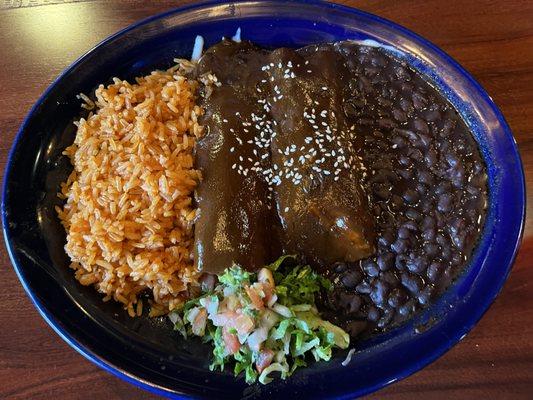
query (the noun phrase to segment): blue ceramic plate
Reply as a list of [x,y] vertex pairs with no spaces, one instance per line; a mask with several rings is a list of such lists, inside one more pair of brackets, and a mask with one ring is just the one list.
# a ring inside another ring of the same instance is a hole
[[[243,3],[194,5],[156,16],[119,32],[103,42],[69,67],[40,98],[23,123],[10,153],[5,178],[2,209],[4,235],[12,262],[23,286],[43,317],[62,338],[88,359],[121,378],[160,394],[212,398],[350,398],[370,392],[412,374],[434,360],[465,336],[491,304],[508,276],[520,241],[525,213],[525,192],[523,171],[515,142],[503,117],[484,90],[452,59],[432,44],[403,28],[383,19],[349,8],[321,2],[249,1]],[[104,303],[93,289],[80,286],[74,279],[64,252],[65,235],[54,213],[58,183],[68,177],[69,165],[60,153],[73,139],[75,131],[72,121],[80,116],[78,92],[90,93],[98,84],[116,76],[128,79],[171,64],[174,57],[190,56],[195,36],[201,34],[209,46],[234,33],[239,26],[245,38],[265,47],[296,46],[347,39],[374,40],[402,57],[444,93],[467,122],[482,150],[489,172],[490,207],[482,238],[466,272],[436,303],[408,323],[388,333],[357,344],[357,352],[347,368],[340,365],[346,354],[341,352],[330,363],[319,363],[299,372],[287,381],[249,387],[229,372],[209,372],[210,348],[199,343],[180,340],[166,322],[141,318],[130,319],[118,304]]]

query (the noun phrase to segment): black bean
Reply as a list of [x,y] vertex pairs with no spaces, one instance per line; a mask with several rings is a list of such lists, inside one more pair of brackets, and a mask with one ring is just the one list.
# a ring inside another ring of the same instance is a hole
[[446,213],[450,212],[452,208],[452,201],[453,199],[451,194],[447,193],[446,193],[439,196],[437,205],[437,209],[441,212]]
[[370,306],[368,309],[367,317],[370,321],[375,322],[380,318],[380,313],[377,307],[373,306]]
[[388,299],[388,304],[392,307],[397,308],[408,300],[408,296],[403,288],[394,288],[391,292]]
[[419,221],[422,217],[422,215],[417,211],[413,208],[408,208],[405,213],[406,217],[413,221]]
[[410,169],[401,169],[403,170],[399,170],[398,172],[404,179],[408,180],[414,177],[414,172]]
[[380,254],[377,258],[377,262],[378,266],[381,271],[386,271],[393,267],[394,263],[394,254],[389,252],[385,252],[387,253]]
[[[455,266],[459,266],[464,260],[464,259],[461,253],[456,252],[452,254],[451,260],[451,264]],[[460,250],[462,250],[461,247]]]
[[465,230],[466,229],[466,225],[465,220],[459,217],[454,217],[456,218],[451,219],[448,226],[448,230],[450,234],[455,234]]
[[406,80],[407,81],[411,79],[411,77],[407,69],[401,66],[399,66],[395,68],[395,73],[398,78],[402,80]]
[[465,248],[466,236],[466,232],[462,231],[458,232],[451,235],[453,244],[460,250],[462,250]]
[[439,196],[450,191],[451,190],[451,186],[450,182],[444,181],[443,181],[439,183],[435,189],[434,193],[438,196]]
[[335,263],[333,267],[335,272],[339,273],[344,272],[347,268],[347,267],[346,263],[338,262],[339,263]]
[[448,152],[450,153],[445,154],[445,159],[449,166],[453,167],[457,166],[460,162],[460,160],[457,155],[452,152]]
[[422,214],[430,214],[434,209],[433,201],[431,198],[427,197],[425,197],[425,200],[420,204],[419,209]]
[[407,221],[403,223],[402,226],[404,228],[415,232],[418,231],[418,227],[416,223],[412,221]]
[[366,260],[362,262],[362,266],[367,275],[371,277],[375,277],[379,275],[379,270],[378,266],[374,261],[370,260]]
[[403,286],[408,289],[411,293],[416,294],[420,291],[423,285],[423,284],[422,280],[418,276],[408,273],[405,272],[401,274],[401,281]]
[[347,288],[352,289],[358,285],[361,281],[362,279],[362,275],[360,271],[356,270],[353,269],[348,271],[341,275],[340,280],[343,286]]
[[421,162],[424,158],[423,154],[422,153],[419,149],[415,148],[411,148],[408,150],[408,154],[410,158],[416,161]]
[[394,109],[392,112],[394,119],[399,122],[403,122],[407,121],[407,116],[404,112],[399,109]]
[[434,289],[433,287],[428,285],[428,286],[423,289],[418,296],[418,302],[422,305],[427,305],[431,299],[434,293]]
[[400,164],[406,166],[411,165],[412,163],[411,159],[409,157],[405,156],[400,156],[399,161]]
[[450,119],[446,119],[443,123],[442,127],[441,128],[440,133],[442,137],[446,137],[450,135],[455,127],[455,121],[454,121]]
[[409,114],[413,112],[413,106],[412,102],[405,98],[402,98],[399,103],[400,106],[403,111]]
[[418,179],[420,182],[428,185],[432,185],[434,181],[433,175],[429,172],[430,171],[420,169],[419,171],[418,169]]
[[448,178],[456,188],[462,188],[465,182],[465,171],[463,165],[459,165],[447,171]]
[[389,290],[390,290],[388,284],[382,281],[378,280],[374,285],[370,294],[370,297],[374,304],[378,305],[383,304],[386,300]]
[[431,142],[431,140],[429,136],[428,135],[420,134],[419,135],[419,146],[426,149],[430,146]]
[[452,256],[452,249],[448,246],[441,248],[440,257],[443,260],[450,260]]
[[449,241],[446,236],[441,233],[439,233],[438,235],[437,233],[436,241],[439,245],[443,247],[447,247],[449,245]]
[[434,243],[426,243],[423,245],[423,249],[426,255],[431,258],[435,257],[439,252],[439,246]]
[[425,241],[429,241],[430,242],[434,240],[436,236],[436,232],[435,228],[426,228],[422,233],[422,237]]
[[423,230],[425,230],[429,228],[433,228],[436,226],[435,219],[430,216],[426,215],[422,220],[420,224],[420,228]]
[[481,192],[481,191],[479,188],[472,185],[466,185],[465,188],[468,193],[473,196],[479,196]]
[[435,166],[437,162],[437,154],[435,150],[431,148],[426,152],[424,159],[427,166],[431,168]]
[[423,120],[419,118],[415,118],[413,124],[414,122],[414,128],[421,133],[425,134],[429,134],[429,128],[426,122]]
[[408,260],[410,258],[403,254],[400,254],[395,257],[395,268],[401,271],[406,269],[406,265]]
[[385,247],[390,246],[396,238],[395,239],[395,234],[393,229],[388,229],[382,233],[379,237],[378,242],[381,245]]
[[391,129],[397,126],[397,123],[392,120],[393,119],[387,118],[382,118],[378,120],[378,126],[382,128],[389,129]]
[[394,271],[395,270],[390,270],[381,273],[380,277],[383,281],[388,283],[391,287],[396,287],[400,285],[400,282],[398,277]]
[[413,314],[416,309],[416,303],[414,299],[409,299],[406,303],[399,307],[398,311],[400,315],[405,316],[403,317],[408,317],[412,314]]
[[413,234],[411,230],[405,227],[401,227],[398,231],[398,237],[401,239],[409,239],[411,238]]
[[427,267],[427,260],[424,258],[420,256],[415,256],[414,258],[410,258],[407,262],[407,269],[411,272],[416,273],[420,273],[424,272]]
[[358,285],[357,285],[355,289],[358,293],[363,294],[369,294],[371,290],[370,286],[367,282],[363,282]]
[[396,254],[400,254],[405,252],[407,250],[408,246],[408,240],[398,239],[393,243],[392,242],[391,248]]
[[426,121],[431,122],[433,122],[441,119],[442,117],[441,113],[437,110],[429,110],[425,112],[425,117]]
[[393,318],[395,313],[393,309],[387,308],[384,311],[383,315],[380,319],[377,324],[379,328],[383,328],[388,325],[389,325]]
[[426,272],[427,278],[428,276],[429,281],[434,283],[438,280],[444,269],[444,265],[442,263],[438,262],[435,262],[431,263]]
[[417,202],[419,202],[418,201],[420,197],[418,192],[412,189],[407,189],[402,196],[407,203],[413,204]]
[[385,57],[378,55],[373,55],[370,61],[372,65],[376,66],[383,67],[387,66],[388,62],[388,61]]
[[416,110],[421,110],[425,108],[427,103],[427,99],[421,94],[417,92],[413,92],[412,95],[413,104]]

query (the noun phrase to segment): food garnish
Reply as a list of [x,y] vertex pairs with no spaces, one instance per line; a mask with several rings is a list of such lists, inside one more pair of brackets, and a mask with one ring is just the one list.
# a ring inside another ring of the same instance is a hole
[[223,370],[228,363],[235,360],[234,373],[237,377],[242,371],[248,384],[258,381],[263,384],[271,382],[276,371],[282,379],[288,378],[298,367],[306,366],[309,358],[327,361],[331,359],[333,348],[347,349],[350,342],[349,335],[339,327],[322,319],[316,307],[316,295],[322,290],[329,290],[332,284],[306,265],[297,265],[294,256],[283,256],[273,263],[262,268],[256,273],[249,273],[239,266],[233,266],[220,275],[218,284],[213,290],[187,302],[182,309],[171,312],[169,316],[175,327],[185,338],[189,335],[202,337],[204,341],[213,343],[213,360],[209,368]]

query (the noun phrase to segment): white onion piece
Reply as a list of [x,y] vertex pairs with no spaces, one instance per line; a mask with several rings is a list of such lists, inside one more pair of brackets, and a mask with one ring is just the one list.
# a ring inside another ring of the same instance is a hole
[[191,60],[195,62],[199,60],[202,54],[203,50],[204,43],[204,39],[201,35],[197,35],[195,39]]

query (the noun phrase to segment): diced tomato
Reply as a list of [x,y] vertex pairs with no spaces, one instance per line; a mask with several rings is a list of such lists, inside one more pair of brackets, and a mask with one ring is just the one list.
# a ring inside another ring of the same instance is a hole
[[202,308],[201,308],[197,314],[192,322],[191,326],[193,334],[197,335],[198,336],[203,336],[205,332],[205,330],[207,319],[207,313],[206,309]]
[[228,355],[232,355],[236,353],[240,350],[240,344],[238,339],[236,335],[229,332],[228,328],[224,327],[222,330],[222,335],[224,342],[226,346],[226,352]]
[[215,326],[221,326],[234,327],[235,323],[235,321],[238,315],[236,312],[232,311],[226,311],[210,316],[210,318]]
[[262,298],[254,287],[246,286],[245,289],[247,294],[250,299],[251,302],[255,309],[260,310],[264,309],[264,306]]
[[265,294],[264,302],[270,307],[277,301],[277,295],[275,294],[274,287],[268,283],[266,282],[264,283],[263,284],[263,291]]
[[259,352],[257,361],[256,362],[256,368],[259,373],[260,373],[271,364],[275,354],[272,350],[268,349],[264,349]]
[[237,314],[237,316],[232,327],[234,327],[237,331],[239,335],[245,334],[251,332],[254,327],[254,323],[251,317],[245,314]]

